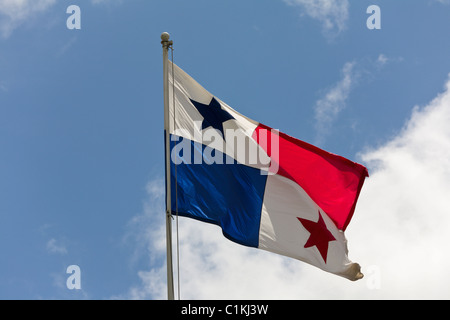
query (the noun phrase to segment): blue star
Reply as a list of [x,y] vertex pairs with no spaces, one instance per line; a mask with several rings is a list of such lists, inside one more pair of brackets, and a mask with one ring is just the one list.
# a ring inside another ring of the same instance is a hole
[[231,119],[236,119],[230,115],[227,111],[223,110],[219,102],[213,97],[209,105],[202,104],[191,99],[191,102],[203,117],[202,127],[201,130],[211,127],[217,130],[222,133],[222,137],[225,138],[224,132],[223,123],[224,122]]

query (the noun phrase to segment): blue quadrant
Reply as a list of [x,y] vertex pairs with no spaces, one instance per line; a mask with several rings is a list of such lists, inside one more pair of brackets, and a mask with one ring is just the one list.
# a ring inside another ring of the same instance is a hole
[[[180,151],[177,158],[185,161],[176,165],[171,160],[171,196],[172,211],[174,214],[177,207],[179,215],[218,225],[222,228],[224,236],[231,240],[240,244],[252,247],[258,247],[261,211],[267,177],[261,174],[260,170],[240,164],[218,164],[207,158],[203,159],[202,164],[194,164],[194,158],[199,159],[204,153],[206,146],[188,140],[192,151],[186,156]],[[182,143],[183,139],[179,141],[171,141],[171,151],[177,143]],[[179,200],[176,202],[176,195]]]

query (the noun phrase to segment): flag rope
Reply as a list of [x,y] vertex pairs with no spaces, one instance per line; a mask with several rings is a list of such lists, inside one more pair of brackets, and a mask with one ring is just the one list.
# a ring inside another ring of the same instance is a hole
[[[180,260],[179,237],[179,225],[178,202],[178,180],[177,163],[175,163],[175,197],[176,229],[176,239],[177,269],[177,297],[180,301]],[[176,122],[176,113],[175,92],[175,88],[174,65],[174,50],[173,44],[169,47],[171,50],[172,74],[172,106],[174,111],[173,122],[174,133],[175,132]]]

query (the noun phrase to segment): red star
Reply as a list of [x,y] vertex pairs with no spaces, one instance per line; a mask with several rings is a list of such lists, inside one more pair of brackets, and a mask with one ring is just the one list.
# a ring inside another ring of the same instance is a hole
[[327,259],[328,246],[329,242],[336,240],[332,234],[327,228],[321,215],[319,210],[319,220],[316,222],[300,218],[298,219],[306,230],[310,232],[310,236],[303,248],[308,248],[314,246],[316,246],[320,253],[325,263],[326,263]]

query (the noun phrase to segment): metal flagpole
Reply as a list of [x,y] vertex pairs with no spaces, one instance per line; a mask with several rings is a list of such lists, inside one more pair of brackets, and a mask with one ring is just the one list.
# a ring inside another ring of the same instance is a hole
[[168,300],[174,300],[173,264],[172,259],[172,232],[171,221],[172,217],[171,202],[171,185],[170,162],[170,144],[169,101],[169,78],[168,51],[173,42],[169,40],[170,36],[167,32],[161,33],[161,42],[163,49],[163,59],[164,81],[164,120],[165,142],[165,152],[166,174],[166,235],[167,257],[167,282]]

